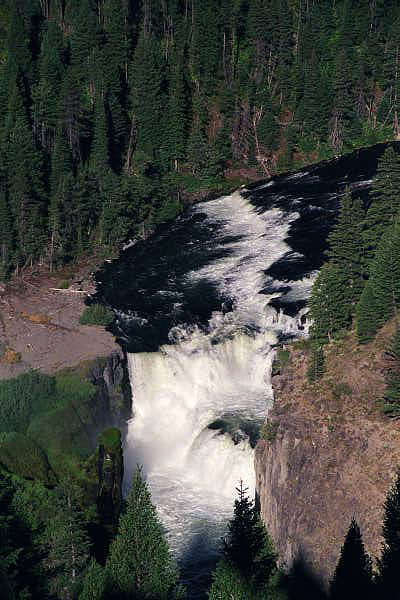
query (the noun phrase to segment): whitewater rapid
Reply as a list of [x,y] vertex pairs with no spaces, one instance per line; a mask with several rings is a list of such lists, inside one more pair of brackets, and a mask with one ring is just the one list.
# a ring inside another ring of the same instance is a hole
[[[236,487],[242,479],[253,496],[255,487],[253,452],[249,437],[249,424],[260,428],[272,403],[271,370],[275,347],[282,335],[297,336],[306,333],[301,313],[291,317],[271,307],[269,303],[279,292],[266,293],[265,287],[270,279],[265,273],[269,266],[290,252],[286,239],[290,225],[299,216],[295,211],[288,213],[276,208],[265,211],[256,208],[238,192],[231,195],[196,205],[193,210],[206,215],[206,219],[217,233],[214,242],[223,255],[196,269],[190,270],[185,276],[187,286],[206,281],[216,287],[222,298],[229,298],[230,304],[212,313],[206,328],[182,322],[169,330],[169,343],[161,346],[157,352],[136,352],[128,355],[133,401],[133,415],[129,424],[126,442],[126,486],[136,464],[142,465],[161,519],[165,526],[173,553],[183,562],[193,556],[193,548],[199,562],[203,552],[206,563],[216,553],[227,522],[232,513]],[[289,294],[294,298],[306,298],[315,274],[313,273],[290,284]]]

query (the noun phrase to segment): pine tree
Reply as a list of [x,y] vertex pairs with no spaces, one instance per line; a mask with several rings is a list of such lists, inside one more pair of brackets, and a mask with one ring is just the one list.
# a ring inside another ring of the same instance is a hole
[[382,156],[378,162],[377,172],[373,182],[370,196],[371,202],[365,217],[363,234],[365,250],[366,270],[371,263],[376,251],[381,237],[389,225],[393,224],[400,209],[400,196],[398,191],[400,188],[400,158],[390,144],[386,149]]
[[349,319],[353,310],[353,306],[358,300],[362,291],[363,283],[362,277],[363,271],[362,260],[363,262],[363,249],[362,224],[364,213],[360,200],[352,198],[351,192],[347,188],[341,200],[338,218],[337,222],[328,237],[329,249],[327,252],[331,262],[337,267],[341,274],[343,284],[346,288],[347,302],[347,309],[349,313]]
[[209,594],[209,600],[250,600],[250,591],[248,582],[239,571],[239,570],[228,562],[221,560],[218,564],[213,576],[213,582]]
[[187,93],[182,58],[178,55],[183,51],[180,47],[172,53],[171,59],[171,68],[170,83],[168,99],[168,107],[165,140],[165,153],[170,161],[169,167],[179,171],[180,162],[185,158],[186,152],[187,122]]
[[106,600],[106,576],[104,568],[92,559],[84,575],[82,590],[79,595],[79,600]]
[[310,382],[314,382],[318,380],[323,376],[324,372],[324,366],[325,362],[324,357],[323,345],[314,339],[312,345],[307,372],[307,377]]
[[5,279],[8,274],[12,264],[13,240],[13,230],[10,211],[7,201],[5,192],[0,189],[0,280]]
[[311,330],[311,338],[320,344],[324,344],[335,336],[335,334],[348,327],[350,323],[350,316],[347,283],[346,276],[334,262],[331,261],[323,265],[314,283],[309,301],[310,312],[310,316],[313,322]]
[[97,56],[98,36],[99,31],[95,3],[91,0],[70,0],[67,6],[67,15],[72,26],[70,38],[71,54],[71,63],[80,80],[85,82],[92,97],[94,96],[95,58]]
[[146,483],[142,479],[141,472],[139,468],[133,475],[132,487],[126,501],[126,512],[120,518],[118,533],[116,538],[111,545],[106,567],[107,574],[111,581],[114,592],[128,598],[135,597],[156,600],[170,600],[181,597],[181,590],[177,584],[178,576],[177,570],[171,555],[155,508],[151,501],[150,494]]
[[366,600],[372,598],[373,590],[371,560],[367,554],[366,554],[359,527],[354,518],[351,523],[341,550],[340,557],[332,580],[330,586],[330,600],[354,600],[354,598],[362,598]]
[[85,529],[83,515],[80,505],[80,492],[78,486],[69,478],[61,482],[55,491],[53,510],[53,517],[48,519],[43,536],[43,546],[46,552],[44,564],[49,577],[51,590],[58,598],[68,600],[72,599],[76,593],[89,558],[89,539]]
[[61,84],[65,73],[65,66],[63,62],[64,50],[62,32],[56,23],[50,20],[44,30],[38,69],[38,80],[32,91],[33,101],[33,111],[34,129],[36,137],[40,140],[41,145],[49,152],[53,148],[54,139],[59,117],[59,109],[58,102]]
[[381,557],[378,561],[378,566],[379,570],[377,578],[378,593],[380,598],[387,600],[397,600],[399,596],[399,581],[400,573],[399,569],[400,559],[400,538],[399,534],[400,528],[400,472],[393,486],[390,490],[387,496],[384,507],[385,509],[382,532],[384,540]]
[[[381,238],[373,261],[371,265],[370,278],[367,283],[359,304],[357,308],[357,327],[360,341],[366,341],[374,336],[380,326],[397,312],[400,300],[400,222],[397,221],[394,225],[389,227]],[[362,310],[366,303],[367,297],[372,303],[373,310],[369,309],[365,312]]]
[[137,131],[136,151],[144,153],[150,160],[154,161],[158,159],[161,139],[161,130],[162,114],[161,109],[163,101],[162,80],[163,60],[159,42],[153,34],[142,31],[140,35],[134,55],[130,73],[131,89],[131,104],[132,108],[131,119],[135,123]]
[[390,370],[386,378],[386,386],[382,411],[385,414],[391,417],[396,417],[400,415],[400,329],[397,327],[391,342],[388,354],[391,360]]
[[366,343],[372,339],[377,331],[379,324],[378,319],[379,311],[379,307],[375,298],[372,285],[367,281],[356,308],[356,326],[357,336],[360,343]]
[[75,229],[73,199],[73,187],[74,183],[72,167],[72,156],[62,128],[59,128],[56,133],[54,148],[51,159],[50,195],[49,212],[49,232],[50,236],[49,247],[49,259],[51,267],[56,263],[61,263],[65,262],[72,257],[71,248],[73,244],[70,236]]
[[234,515],[228,526],[228,535],[224,542],[224,557],[230,563],[245,577],[255,585],[265,586],[277,568],[276,562],[277,558],[270,538],[258,515],[254,502],[250,500],[246,494],[247,490],[243,486],[242,481],[239,488],[237,488],[239,498],[235,502]]
[[21,261],[33,260],[37,258],[43,245],[45,232],[43,219],[45,195],[45,190],[43,182],[43,167],[41,157],[35,145],[19,85],[16,84],[10,104],[9,118],[13,125],[9,127],[9,134],[5,145],[7,154],[6,158],[8,199],[10,210],[14,218],[18,254]]

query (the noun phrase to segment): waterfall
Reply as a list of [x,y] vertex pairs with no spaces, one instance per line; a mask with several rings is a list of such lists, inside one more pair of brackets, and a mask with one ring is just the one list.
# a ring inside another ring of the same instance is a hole
[[[252,431],[263,423],[272,403],[271,370],[275,347],[282,334],[296,336],[304,331],[299,314],[290,317],[270,307],[270,301],[282,293],[266,291],[266,269],[291,251],[285,240],[291,222],[299,216],[296,212],[286,213],[276,207],[262,212],[237,192],[232,195],[197,205],[193,210],[206,215],[206,220],[213,226],[218,225],[217,239],[213,242],[223,251],[221,256],[185,274],[185,289],[201,281],[213,284],[223,298],[230,298],[230,305],[212,313],[206,328],[188,323],[175,324],[169,331],[169,343],[161,345],[157,352],[135,352],[128,355],[133,401],[133,415],[129,424],[126,445],[126,486],[136,464],[142,465],[162,521],[165,525],[172,550],[181,562],[196,560],[196,574],[216,555],[221,536],[232,513],[236,487],[242,479],[253,496],[255,486],[253,460]],[[314,273],[284,286],[287,294],[295,298],[304,298],[311,286]]]
[[189,598],[200,598],[207,585],[199,579],[212,568],[212,562],[218,555],[218,546],[232,512],[236,486],[242,478],[251,495],[254,490],[253,448],[257,433],[272,403],[271,368],[276,345],[307,333],[306,302],[315,276],[324,261],[328,235],[337,213],[338,201],[347,186],[367,207],[369,189],[376,170],[377,161],[385,146],[377,145],[340,158],[307,167],[296,173],[280,175],[231,195],[194,205],[173,221],[160,227],[148,240],[139,242],[122,253],[119,259],[105,266],[97,276],[99,300],[112,307],[117,317],[114,332],[128,353],[133,403],[125,450],[125,487],[129,488],[131,474],[137,463],[142,465],[174,553],[189,584]]

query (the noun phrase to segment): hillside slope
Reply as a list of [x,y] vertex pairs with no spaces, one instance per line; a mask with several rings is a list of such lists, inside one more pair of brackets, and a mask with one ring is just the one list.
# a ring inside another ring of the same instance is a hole
[[382,417],[379,412],[379,401],[384,392],[385,353],[394,327],[393,323],[385,326],[372,344],[357,346],[354,334],[350,334],[343,340],[328,346],[325,376],[316,384],[307,383],[307,343],[297,342],[290,347],[290,360],[281,373],[273,378],[275,401],[261,440],[256,447],[255,466],[262,517],[274,539],[281,558],[289,565],[299,553],[316,574],[326,583],[330,578],[337,561],[341,545],[352,517],[359,522],[367,549],[373,558],[379,556],[384,498],[400,464],[400,422]]

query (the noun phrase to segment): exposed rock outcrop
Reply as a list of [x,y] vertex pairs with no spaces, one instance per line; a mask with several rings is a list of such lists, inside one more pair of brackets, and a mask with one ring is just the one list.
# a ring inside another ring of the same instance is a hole
[[123,459],[120,431],[116,428],[108,428],[102,434],[99,440],[98,455],[98,480],[99,482],[97,503],[99,516],[103,525],[107,526],[112,530],[116,529],[117,524],[122,504]]
[[331,345],[327,358],[327,373],[319,383],[312,385],[306,382],[307,353],[301,343],[294,344],[291,349],[290,361],[281,375],[273,378],[275,397],[274,406],[269,416],[269,423],[264,429],[264,439],[259,441],[256,449],[255,462],[257,485],[262,517],[274,539],[279,554],[288,566],[299,553],[326,584],[332,574],[351,518],[355,517],[361,527],[366,547],[374,559],[380,554],[383,502],[400,464],[400,423],[381,417],[378,404],[384,390],[385,351],[392,330],[389,324],[373,344],[359,347],[350,334],[343,342]]
[[[126,359],[121,350],[111,353],[107,358],[100,358],[95,361],[88,367],[86,375],[90,382],[96,386],[97,391],[94,403],[98,409],[102,411],[103,415],[101,428],[113,425],[124,431],[126,427],[126,422],[130,416],[131,412],[131,393]],[[96,431],[96,436],[100,432]]]

